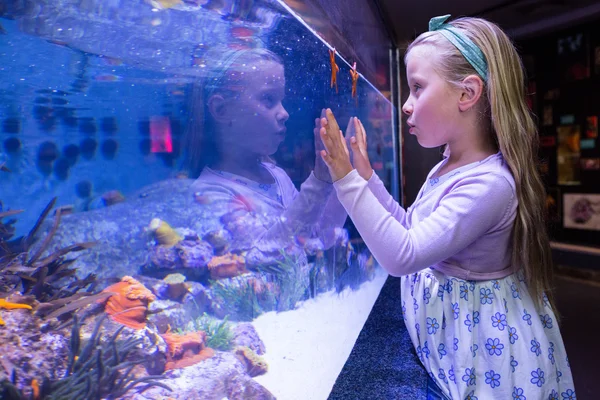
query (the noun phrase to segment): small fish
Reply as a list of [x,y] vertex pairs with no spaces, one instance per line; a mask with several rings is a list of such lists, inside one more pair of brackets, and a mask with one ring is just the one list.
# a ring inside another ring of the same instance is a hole
[[350,73],[352,81],[352,98],[355,98],[357,95],[357,83],[359,78],[359,74],[356,69],[356,62],[354,62],[352,67],[350,71]]
[[339,68],[335,61],[335,56],[336,52],[335,48],[329,50],[329,57],[331,68],[331,81],[330,86],[332,89],[335,84],[336,89],[336,93],[338,93],[337,78],[337,73],[339,72]]
[[103,56],[102,58],[107,65],[114,66],[120,66],[124,63],[123,62],[121,59],[107,56]]
[[101,75],[97,75],[93,78],[97,81],[102,82],[116,82],[121,80],[122,79],[120,76],[112,74],[99,74]]
[[5,163],[0,163],[0,171],[8,172],[12,172],[11,171],[7,166],[6,168]]
[[6,35],[6,31],[4,27],[0,24],[0,34],[4,35],[5,33]]

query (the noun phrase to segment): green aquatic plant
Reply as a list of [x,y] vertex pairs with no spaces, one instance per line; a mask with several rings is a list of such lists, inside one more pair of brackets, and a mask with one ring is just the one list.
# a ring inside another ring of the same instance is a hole
[[[70,348],[67,371],[62,379],[52,382],[46,377],[38,388],[39,392],[38,400],[98,400],[102,399],[111,400],[121,398],[128,392],[132,390],[141,393],[154,386],[159,386],[169,391],[173,389],[158,381],[166,378],[162,376],[147,376],[138,378],[134,376],[133,369],[144,361],[142,360],[128,360],[128,354],[141,343],[142,339],[129,338],[122,341],[117,340],[124,327],[119,328],[108,340],[102,340],[101,328],[106,314],[97,319],[93,332],[86,345],[81,349],[80,327],[77,317],[74,317],[70,341]],[[31,399],[16,387],[16,370],[13,370],[11,380],[5,379],[0,382],[0,400],[24,400]]]
[[46,400],[64,400],[87,399],[91,400],[110,399],[116,399],[121,397],[131,390],[135,390],[140,393],[154,386],[159,386],[172,392],[172,389],[158,381],[166,378],[162,376],[148,376],[136,378],[132,371],[136,366],[142,363],[144,359],[128,360],[128,354],[141,343],[143,339],[129,338],[118,342],[118,338],[124,327],[120,327],[108,340],[102,341],[101,327],[106,315],[98,318],[92,334],[85,347],[81,348],[80,327],[76,317],[74,317],[70,343],[70,351],[67,370],[64,378],[49,385],[49,393],[42,398]]
[[186,328],[186,331],[202,331],[206,333],[206,345],[211,348],[224,351],[230,350],[232,346],[233,334],[227,316],[221,321],[208,315],[206,312],[201,317],[189,322]]
[[237,320],[249,321],[255,318],[267,310],[271,310],[275,304],[274,293],[258,294],[251,279],[260,279],[258,278],[249,278],[246,276],[239,276],[230,279],[225,283],[220,280],[210,282],[213,295],[218,300],[217,304],[223,313],[231,316]]
[[[2,220],[22,212],[22,210],[13,210],[0,212],[0,296],[4,297],[16,291],[26,296],[32,296],[41,303],[50,303],[57,300],[74,296],[80,290],[95,284],[95,275],[91,274],[81,280],[76,277],[76,270],[69,267],[74,263],[75,259],[64,259],[69,253],[78,252],[94,246],[95,242],[78,243],[59,249],[43,257],[50,245],[52,239],[58,228],[61,218],[61,209],[56,209],[54,224],[44,239],[35,251],[32,246],[43,223],[56,203],[56,198],[53,198],[43,211],[34,226],[26,236],[13,239],[15,219],[11,219],[5,222]],[[65,282],[63,278],[69,278],[72,282]]]
[[274,280],[279,288],[279,293],[275,298],[275,311],[284,311],[294,309],[298,301],[306,299],[309,282],[309,277],[304,274],[300,268],[301,262],[297,257],[288,255],[284,250],[280,250],[282,260],[276,261],[283,272],[273,275]]

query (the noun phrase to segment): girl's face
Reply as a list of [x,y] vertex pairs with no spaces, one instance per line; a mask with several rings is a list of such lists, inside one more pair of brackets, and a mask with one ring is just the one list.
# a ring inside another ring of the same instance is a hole
[[436,56],[434,47],[430,45],[419,45],[410,50],[406,58],[407,62],[407,79],[410,89],[410,93],[401,110],[408,116],[407,123],[410,127],[409,133],[415,135],[420,145],[427,148],[437,147],[452,141],[454,128],[459,112],[457,90],[452,87],[434,70],[433,65]]
[[232,88],[237,94],[227,103],[227,110],[229,123],[225,123],[222,129],[222,142],[226,146],[242,147],[246,150],[259,156],[266,156],[274,154],[285,137],[286,129],[285,124],[289,116],[282,103],[285,93],[285,80],[283,66],[276,61],[257,61],[245,68],[243,74],[238,72],[237,77]]

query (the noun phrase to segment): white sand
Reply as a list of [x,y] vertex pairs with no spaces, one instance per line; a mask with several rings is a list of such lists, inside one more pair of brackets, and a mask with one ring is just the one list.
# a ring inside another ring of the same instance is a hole
[[265,358],[269,366],[269,373],[253,378],[264,386],[280,400],[325,400],[329,396],[336,379],[343,367],[388,275],[380,269],[374,280],[362,284],[359,290],[353,291],[347,289],[341,293],[328,292],[299,304],[297,309],[280,313],[270,312],[260,316],[252,322],[266,348]]

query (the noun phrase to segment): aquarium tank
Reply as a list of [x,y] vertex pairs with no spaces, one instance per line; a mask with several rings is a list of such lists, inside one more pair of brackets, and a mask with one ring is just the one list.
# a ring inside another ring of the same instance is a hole
[[324,108],[332,108],[347,138],[352,135],[351,117],[357,116],[366,127],[371,163],[390,191],[398,196],[398,159],[390,67],[390,44],[369,1],[191,0],[1,0],[0,9],[0,399],[327,399],[387,276],[369,252],[338,201],[326,167],[317,152],[322,148],[318,130]]

